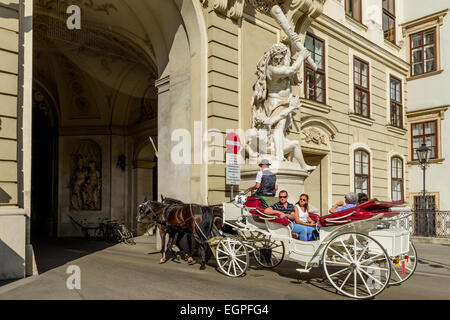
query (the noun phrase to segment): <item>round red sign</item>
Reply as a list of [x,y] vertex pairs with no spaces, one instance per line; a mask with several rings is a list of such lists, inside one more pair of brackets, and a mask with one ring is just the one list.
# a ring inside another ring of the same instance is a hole
[[238,135],[234,133],[229,133],[226,137],[226,145],[227,151],[231,153],[236,154],[238,153],[241,147],[241,142]]

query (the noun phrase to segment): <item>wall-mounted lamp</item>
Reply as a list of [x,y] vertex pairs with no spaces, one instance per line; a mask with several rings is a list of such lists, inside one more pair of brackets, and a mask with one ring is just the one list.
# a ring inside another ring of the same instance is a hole
[[120,154],[122,155],[119,155],[116,165],[116,166],[121,168],[122,171],[125,171],[126,167],[126,156],[124,154]]

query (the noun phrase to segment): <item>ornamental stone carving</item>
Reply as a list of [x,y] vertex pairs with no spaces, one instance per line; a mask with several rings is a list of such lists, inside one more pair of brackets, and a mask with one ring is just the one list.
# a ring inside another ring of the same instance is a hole
[[70,184],[71,191],[70,208],[73,210],[101,210],[101,192],[102,188],[101,169],[102,165],[101,158],[101,151],[99,146],[94,141],[86,140],[80,143],[73,157],[73,166]]
[[[298,25],[298,33],[304,34],[311,23],[311,22],[321,14],[326,0],[212,0],[212,7],[217,12],[225,15],[234,20],[238,20],[242,18],[245,4],[252,6],[256,10],[267,15],[270,15],[270,11],[274,5],[278,5],[282,8],[289,20],[294,25]],[[199,0],[203,6],[207,6],[210,2],[207,0]],[[298,20],[301,23],[297,24]]]
[[276,5],[281,5],[286,2],[290,2],[289,1],[283,0],[248,0],[249,3],[257,10],[263,13],[270,15],[270,11],[273,6]]
[[307,129],[302,131],[305,137],[305,142],[309,144],[311,143],[321,146],[319,145],[324,145],[324,146],[328,145],[327,138],[328,137],[319,130],[315,128],[309,128]]

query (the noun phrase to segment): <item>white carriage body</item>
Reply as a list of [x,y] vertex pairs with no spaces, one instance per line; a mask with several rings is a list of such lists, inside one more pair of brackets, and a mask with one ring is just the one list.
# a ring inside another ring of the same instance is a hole
[[387,228],[388,220],[398,220],[397,214],[387,214],[396,211],[391,205],[373,200],[371,205],[380,211],[366,211],[363,219],[357,220],[359,209],[347,212],[339,216],[332,216],[320,218],[322,226],[319,231],[319,241],[304,241],[293,238],[291,228],[283,223],[274,222],[277,217],[263,213],[261,207],[257,208],[244,206],[244,201],[237,201],[223,204],[223,218],[224,224],[231,226],[238,235],[227,235],[218,241],[216,259],[222,272],[233,277],[244,274],[249,262],[249,253],[253,253],[258,264],[266,268],[276,267],[282,262],[285,252],[292,259],[303,265],[297,272],[309,272],[313,267],[322,266],[329,281],[338,292],[353,298],[363,299],[372,297],[383,291],[388,285],[402,283],[411,277],[417,265],[417,254],[414,246],[410,241],[410,234],[408,230]]
[[[395,257],[404,254],[409,251],[409,241],[410,235],[409,231],[401,229],[387,229],[385,230],[378,230],[369,232],[369,235],[380,243],[390,257]],[[377,250],[377,248],[369,248],[372,250]]]
[[[279,223],[272,222],[268,219],[263,219],[255,216],[248,211],[254,208],[249,208],[237,205],[234,203],[223,203],[224,213],[224,222],[236,227],[242,232],[249,231],[256,231],[270,236],[274,240],[282,241],[287,249],[288,256],[299,262],[314,265],[320,264],[324,247],[330,239],[340,234],[348,232],[355,232],[368,235],[378,241],[391,258],[405,254],[409,251],[409,231],[400,229],[391,229],[377,230],[379,222],[383,215],[378,215],[366,220],[356,221],[341,225],[326,227],[322,227],[319,232],[319,240],[315,241],[302,241],[293,238],[290,227]],[[369,251],[375,253],[379,253],[380,249],[374,246],[370,246]]]

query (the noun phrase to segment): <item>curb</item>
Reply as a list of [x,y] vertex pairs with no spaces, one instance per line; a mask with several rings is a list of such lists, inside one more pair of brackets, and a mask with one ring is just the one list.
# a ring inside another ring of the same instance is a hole
[[0,295],[7,293],[9,291],[17,288],[32,282],[38,279],[39,275],[34,275],[32,276],[17,280],[13,282],[0,287]]
[[440,238],[422,237],[418,237],[414,236],[410,238],[415,242],[425,244],[439,244],[450,245],[450,238]]

